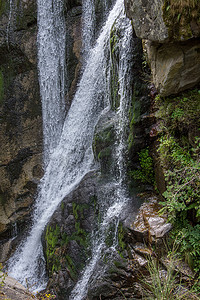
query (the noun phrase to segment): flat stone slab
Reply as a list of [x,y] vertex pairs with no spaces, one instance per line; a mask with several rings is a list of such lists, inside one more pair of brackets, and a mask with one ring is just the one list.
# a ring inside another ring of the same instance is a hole
[[[1,289],[0,287],[0,299],[3,300],[30,300],[36,298],[29,292],[28,292],[26,288],[22,285],[15,279],[7,275],[4,281],[5,284],[4,285]],[[0,276],[1,275],[4,273],[0,272]]]

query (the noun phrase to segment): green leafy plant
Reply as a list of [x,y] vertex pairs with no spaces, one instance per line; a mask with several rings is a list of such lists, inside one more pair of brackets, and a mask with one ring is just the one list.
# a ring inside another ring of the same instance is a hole
[[196,140],[196,147],[191,149],[191,154],[181,147],[175,142],[173,138],[168,139],[164,138],[166,139],[162,139],[159,150],[163,154],[165,148],[167,160],[170,162],[169,169],[165,172],[165,176],[167,184],[167,188],[163,195],[167,201],[162,202],[163,207],[162,211],[168,211],[169,219],[172,223],[176,219],[177,215],[181,213],[186,216],[188,212],[193,211],[197,220],[200,216],[200,195],[199,191],[200,183],[200,159],[198,154],[200,149],[199,139]]
[[197,280],[195,286],[197,291],[200,291],[199,279],[200,265],[200,142],[199,133],[200,121],[199,117],[200,111],[200,90],[194,89],[183,93],[176,97],[170,97],[164,98],[157,96],[155,105],[158,109],[156,115],[159,120],[160,128],[159,144],[158,151],[160,162],[163,168],[166,185],[166,190],[163,194],[164,198],[161,203],[163,207],[159,213],[167,213],[169,221],[173,224],[173,228],[170,234],[171,242],[177,237],[179,246],[178,252],[181,258],[183,258],[196,273]]
[[5,283],[5,280],[7,276],[7,275],[8,274],[3,272],[3,266],[1,262],[0,265],[0,287],[3,287]]
[[164,206],[163,207],[160,212],[167,212],[169,220],[173,225],[174,227],[171,233],[172,240],[177,236],[179,236],[179,244],[180,246],[179,251],[191,267],[198,273],[200,272],[200,226],[199,222],[200,218],[200,160],[199,155],[200,145],[199,140],[197,137],[195,147],[190,150],[190,153],[176,143],[174,139],[170,138],[171,140],[163,139],[160,146],[161,153],[165,149],[168,162],[169,169],[165,172],[165,176],[167,184],[167,188],[163,195],[166,200],[160,203]]
[[[181,221],[176,220],[175,224],[174,222],[174,227],[170,235],[170,240],[172,244],[175,238],[179,247],[179,252],[181,255],[192,269],[198,274],[197,279],[196,285],[198,285],[199,281],[200,263],[200,225],[198,224],[194,226],[191,225],[187,219],[183,218],[182,217]],[[199,288],[198,291],[199,293]]]
[[135,180],[139,180],[143,183],[148,183],[152,184],[154,180],[154,179],[153,160],[149,154],[149,148],[148,148],[141,150],[141,152],[137,155],[139,155],[140,169],[134,170],[129,172],[129,176],[133,179]]

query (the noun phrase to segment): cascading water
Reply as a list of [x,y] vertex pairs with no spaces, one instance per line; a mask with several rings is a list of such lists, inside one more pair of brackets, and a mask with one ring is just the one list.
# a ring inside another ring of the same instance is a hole
[[[82,0],[82,46],[83,58],[84,62],[86,61],[89,55],[89,52],[93,45],[94,44],[96,35],[98,31],[97,24],[97,17],[95,13],[95,6],[99,5],[96,0]],[[105,20],[106,15],[109,9],[109,7],[113,1],[107,0],[102,0],[100,4],[101,8],[101,13],[102,23],[104,19]]]
[[[119,217],[126,204],[128,199],[126,189],[124,185],[125,177],[125,162],[124,158],[126,151],[126,130],[128,123],[127,115],[131,97],[130,86],[132,54],[131,46],[132,40],[132,27],[129,20],[125,17],[123,9],[120,7],[122,10],[116,19],[115,28],[121,28],[121,39],[118,43],[119,51],[119,90],[120,104],[117,112],[118,118],[118,122],[116,128],[117,141],[115,147],[115,168],[116,174],[113,174],[114,178],[111,185],[113,190],[113,184],[114,186],[114,193],[109,201],[109,205],[104,211],[103,219],[99,227],[100,227],[99,231],[96,236],[92,251],[92,257],[85,269],[80,280],[78,282],[74,288],[69,299],[72,300],[83,300],[86,296],[89,283],[94,274],[95,268],[103,252],[106,248],[105,240],[107,231],[110,225],[114,220],[115,224],[115,236],[113,240],[113,248],[117,245],[116,238],[117,227],[118,225]],[[118,0],[113,10],[120,4],[122,5],[122,1]],[[111,11],[109,18],[113,15],[113,11]],[[108,191],[109,187],[107,187]]]
[[11,25],[12,21],[12,17],[14,9],[14,5],[13,0],[10,0],[9,3],[9,11],[8,22],[6,36],[7,47],[9,48],[9,39],[10,31],[12,27]]
[[83,55],[84,61],[86,61],[89,55],[89,52],[93,43],[94,43],[94,39],[95,29],[94,31],[95,25],[95,5],[94,1],[96,0],[87,1],[89,0],[83,0],[82,4],[83,8],[82,11],[83,9],[82,17],[83,23],[82,27],[83,27],[82,33],[83,41]]
[[[104,103],[108,103],[108,99],[109,91],[106,90],[106,77],[107,67],[105,61],[106,54],[109,42],[109,34],[113,23],[121,11],[123,0],[118,0],[109,16],[107,21],[94,47],[91,51],[77,91],[63,126],[62,134],[58,143],[54,130],[49,132],[48,129],[44,129],[44,135],[46,132],[49,139],[54,139],[53,144],[47,140],[48,158],[48,164],[46,164],[45,173],[40,184],[33,217],[33,225],[27,237],[18,248],[14,255],[9,261],[8,272],[12,276],[24,284],[28,281],[29,286],[39,290],[45,287],[46,283],[45,269],[41,241],[42,232],[56,208],[62,200],[81,180],[88,172],[94,168],[94,163],[92,149],[92,143],[95,126],[104,107]],[[39,55],[43,56],[39,59],[40,79],[41,93],[46,94],[42,98],[43,101],[57,95],[53,90],[58,86],[61,93],[63,91],[62,82],[62,71],[61,77],[55,78],[52,73],[53,63],[54,61],[56,69],[55,74],[58,74],[58,70],[63,71],[64,66],[61,59],[49,61],[50,67],[46,61],[48,58],[44,55],[45,45],[39,46]],[[61,46],[51,44],[51,48],[49,48],[48,43],[54,43],[47,37],[47,33],[54,34],[55,39],[59,38],[51,26],[59,27],[58,21],[47,20],[43,23],[41,17],[51,19],[45,11],[50,11],[51,18],[53,11],[57,12],[57,17],[61,16],[62,1],[55,1],[59,6],[54,5],[48,10],[48,0],[45,1],[46,7],[43,0],[38,0],[38,10],[42,9],[42,12],[38,12],[40,25],[48,28],[43,28],[44,32],[39,30],[39,36],[38,41],[42,41],[47,44],[47,55],[52,55],[51,50],[56,55],[57,50],[59,55],[64,53]],[[53,109],[50,106],[50,112],[46,111],[48,117],[52,116]],[[50,123],[51,130],[55,126]],[[41,62],[43,58],[46,62]],[[56,148],[52,151],[56,144]]]
[[65,53],[66,35],[65,20],[63,10],[64,3],[63,0],[37,0],[38,14],[38,35],[37,39],[38,45],[38,64],[39,76],[40,90],[42,101],[43,127],[44,151],[44,164],[47,165],[49,157],[53,150],[58,144],[62,130],[65,114]]

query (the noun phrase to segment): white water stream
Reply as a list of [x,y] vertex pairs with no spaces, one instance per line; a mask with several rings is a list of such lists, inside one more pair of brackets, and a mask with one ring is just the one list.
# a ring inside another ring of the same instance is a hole
[[[63,3],[62,1],[38,0],[39,28],[38,36],[40,80],[41,93],[43,101],[48,103],[43,105],[48,111],[44,112],[48,126],[44,127],[46,156],[45,160],[46,166],[44,176],[41,181],[38,192],[38,196],[36,201],[32,227],[27,237],[18,248],[14,255],[9,261],[8,271],[10,275],[26,285],[26,283],[35,290],[44,288],[46,284],[45,267],[42,250],[41,239],[42,233],[46,225],[57,207],[62,200],[81,180],[88,172],[94,168],[92,148],[92,144],[94,129],[104,108],[104,103],[108,103],[109,93],[107,89],[106,77],[107,67],[105,60],[105,51],[109,44],[110,31],[114,22],[123,8],[123,0],[117,0],[117,1],[108,18],[93,49],[91,51],[77,91],[67,116],[63,125],[62,119],[64,114],[62,106],[64,94],[64,49],[61,43],[65,44],[64,40],[65,28],[64,20],[61,12]],[[122,208],[118,203],[114,205],[106,212],[104,220],[110,219],[110,212],[116,216]],[[61,39],[51,27],[55,26],[62,36],[62,42],[59,41],[55,43],[54,39]],[[123,99],[123,88],[120,92]],[[44,23],[41,18],[47,18]],[[51,101],[55,104],[51,108]],[[55,13],[57,17],[56,20],[53,15]],[[47,4],[51,1],[51,7]],[[43,43],[47,43],[46,47]],[[61,133],[62,124],[63,128]]]
[[38,66],[39,74],[40,92],[42,100],[43,128],[44,152],[44,164],[47,166],[50,154],[52,153],[59,142],[65,117],[65,98],[64,100],[65,92],[65,58],[66,36],[65,20],[63,8],[64,4],[63,0],[37,0],[37,8],[38,14],[37,18],[38,26],[38,34],[37,38],[38,46]]
[[95,30],[95,5],[94,1],[96,0],[89,0],[91,1],[85,0],[83,0],[82,5],[83,6],[82,11],[83,11],[82,16],[83,23],[82,26],[82,34],[83,46],[82,44],[83,52],[83,56],[84,62],[88,59],[90,50],[94,42]]
[[[131,48],[132,36],[132,27],[130,21],[125,16],[123,9],[121,9],[119,14],[114,20],[116,29],[119,30],[122,37],[118,42],[119,52],[119,88],[120,104],[117,112],[118,118],[117,117],[118,122],[116,128],[117,141],[115,147],[115,157],[114,162],[116,166],[115,170],[117,174],[113,174],[113,181],[111,185],[112,190],[114,184],[114,194],[109,200],[109,206],[105,209],[102,221],[99,227],[99,232],[95,235],[96,238],[93,244],[92,257],[85,269],[80,280],[76,284],[69,298],[71,300],[83,300],[87,295],[87,291],[91,278],[94,276],[95,268],[100,258],[101,258],[106,247],[105,241],[106,237],[106,233],[110,224],[114,221],[116,225],[115,234],[113,241],[113,251],[117,244],[117,229],[119,217],[123,210],[128,200],[126,190],[124,186],[125,176],[125,167],[124,165],[125,161],[124,156],[125,156],[127,147],[126,142],[126,130],[128,123],[128,110],[131,96],[130,89],[130,83],[132,63],[132,52]],[[118,0],[113,10],[115,10],[122,1]],[[108,20],[113,16],[113,11],[111,11]],[[107,189],[107,193],[110,188],[108,184]]]

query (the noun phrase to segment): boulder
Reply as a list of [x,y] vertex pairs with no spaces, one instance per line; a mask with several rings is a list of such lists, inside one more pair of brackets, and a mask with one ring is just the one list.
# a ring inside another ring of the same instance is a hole
[[149,41],[143,41],[144,50],[147,55],[151,68],[153,80],[156,88],[159,92],[161,96],[166,96],[179,93],[185,90],[193,87],[197,85],[200,81],[200,40],[192,40],[184,43],[161,44],[155,44]]
[[172,226],[171,224],[167,222],[167,216],[165,215],[160,216],[158,211],[162,208],[161,207],[158,203],[159,199],[155,196],[154,196],[147,198],[147,202],[145,203],[141,206],[137,215],[133,222],[129,219],[128,223],[126,219],[125,221],[125,225],[131,232],[135,238],[136,241],[144,242],[148,244],[150,244],[157,241],[161,238],[164,238],[168,233],[171,230]]
[[168,40],[168,29],[163,19],[163,12],[162,8],[164,1],[162,0],[155,0],[151,1],[143,0],[125,0],[125,4],[127,16],[132,20],[135,32],[138,37],[152,41],[160,42],[164,42]]
[[199,40],[200,32],[200,21],[198,17],[200,12],[200,8],[197,2],[191,3],[180,1],[154,0],[150,2],[145,0],[125,0],[126,12],[129,18],[132,20],[136,35],[140,38],[144,40],[143,44],[147,62],[148,62],[152,72],[152,80],[158,92],[162,96],[166,96],[179,93],[185,90],[195,87],[200,81],[200,44]]
[[125,0],[125,4],[127,16],[132,20],[136,35],[142,39],[146,39],[155,42],[159,43],[163,43],[171,41],[183,41],[188,40],[192,38],[196,38],[200,36],[200,22],[198,16],[200,9],[198,3],[194,4],[180,1],[154,0],[150,1],[146,0]]
[[158,199],[156,197],[152,197],[148,203],[144,203],[141,207],[137,216],[134,223],[131,225],[131,229],[132,229],[134,233],[138,235],[139,233],[143,235],[144,239],[148,238],[148,242],[150,242],[154,241],[159,238],[162,238],[171,230],[172,226],[171,224],[167,222],[167,216],[165,215],[160,216],[159,211],[161,208],[158,203]]
[[9,299],[16,300],[28,300],[35,299],[35,296],[30,293],[27,289],[13,278],[4,274],[1,272],[0,273],[0,278],[3,278],[4,276],[3,284],[3,285],[0,290],[0,298],[3,300]]

